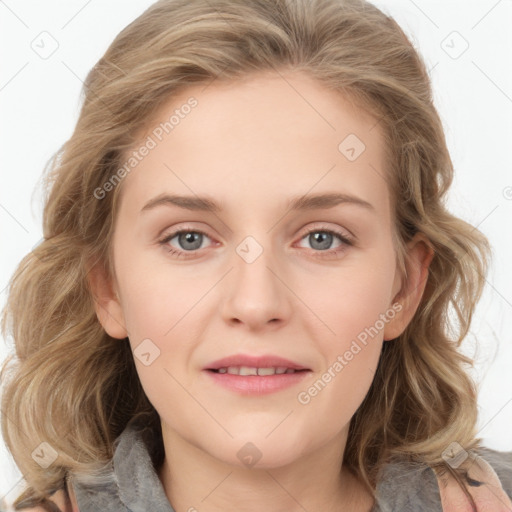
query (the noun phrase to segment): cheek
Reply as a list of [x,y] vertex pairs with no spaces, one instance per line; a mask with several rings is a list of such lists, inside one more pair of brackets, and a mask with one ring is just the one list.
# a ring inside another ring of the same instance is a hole
[[392,319],[387,306],[385,293],[378,293],[378,286],[383,282],[362,278],[356,282],[345,280],[345,289],[330,296],[331,300],[319,314],[335,333],[315,337],[317,350],[322,354],[323,366],[306,385],[302,386],[297,395],[297,402],[305,407],[304,413],[309,417],[322,418],[330,418],[324,427],[333,436],[341,426],[347,424],[360,406],[372,384],[381,353],[385,321]]
[[124,275],[122,295],[123,299],[123,310],[127,328],[134,342],[141,338],[152,337],[164,341],[171,337],[174,332],[180,328],[183,322],[189,324],[194,322],[201,313],[201,299],[211,285],[204,278],[200,279],[188,272],[184,272],[182,268],[163,264],[156,267],[141,261],[138,266],[136,260],[130,267],[130,271]]
[[151,401],[160,396],[163,384],[169,394],[180,393],[180,388],[173,376],[184,385],[188,385],[190,361],[197,344],[196,340],[201,340],[201,330],[206,322],[204,294],[215,282],[213,277],[210,283],[204,278],[200,279],[178,268],[172,268],[166,265],[149,266],[144,261],[139,266],[133,258],[127,267],[131,269],[123,275],[122,283],[123,311],[130,342],[141,383]]
[[309,297],[312,308],[329,328],[335,332],[324,336],[316,336],[324,359],[324,370],[300,390],[302,394],[297,397],[299,402],[316,417],[331,417],[333,433],[338,425],[346,424],[357,410],[364,399],[373,381],[382,348],[384,326],[394,318],[395,312],[390,303],[390,298],[394,275],[394,262],[391,257],[383,260],[375,251],[372,257],[358,260],[358,264],[349,269],[343,268],[329,279],[329,287],[322,297],[317,294],[310,294]]
[[198,337],[196,330],[201,323],[197,318],[201,313],[201,307],[198,303],[205,290],[173,274],[172,280],[169,270],[167,274],[154,270],[150,275],[146,273],[144,278],[137,277],[135,272],[124,281],[126,299],[123,306],[131,346],[139,378],[146,395],[161,416],[166,417],[172,413],[174,403],[186,404],[190,398],[185,390],[190,387],[189,363]]
[[326,352],[332,356],[333,351],[348,349],[351,341],[358,338],[363,340],[366,332],[369,339],[382,338],[384,325],[381,320],[391,308],[390,299],[393,283],[394,269],[390,262],[376,258],[364,257],[354,265],[341,267],[324,278],[302,285],[302,296],[312,312],[321,319],[327,335],[320,338],[326,340]]

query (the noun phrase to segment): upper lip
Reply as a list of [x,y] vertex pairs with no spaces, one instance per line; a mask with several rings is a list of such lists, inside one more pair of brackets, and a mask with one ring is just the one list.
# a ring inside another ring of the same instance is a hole
[[204,370],[216,370],[220,368],[235,367],[240,367],[242,366],[254,368],[284,367],[299,370],[308,370],[310,369],[293,361],[274,355],[255,356],[240,354],[235,354],[212,362],[205,366]]

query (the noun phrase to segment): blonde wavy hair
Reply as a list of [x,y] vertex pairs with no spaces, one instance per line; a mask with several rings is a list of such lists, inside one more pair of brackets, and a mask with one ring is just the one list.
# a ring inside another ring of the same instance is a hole
[[[141,388],[129,344],[115,340],[104,331],[97,318],[87,273],[97,261],[112,278],[111,241],[123,182],[100,201],[94,193],[120,169],[125,153],[134,147],[140,130],[169,98],[193,84],[242,78],[253,72],[291,69],[307,73],[326,87],[346,96],[375,116],[383,129],[387,151],[387,180],[394,207],[396,259],[405,278],[406,243],[417,231],[425,234],[435,251],[421,303],[405,331],[395,340],[385,343],[371,389],[352,419],[343,463],[374,493],[379,471],[385,462],[397,457],[424,462],[432,467],[451,472],[465,489],[462,477],[441,456],[454,439],[468,451],[479,446],[481,439],[476,437],[477,389],[467,371],[474,361],[459,352],[484,285],[490,253],[489,241],[475,227],[449,213],[443,202],[453,179],[453,168],[440,118],[434,104],[426,65],[395,20],[363,0],[159,0],[120,33],[85,79],[82,108],[74,132],[47,164],[44,171],[43,241],[22,260],[12,277],[1,326],[4,337],[13,336],[16,350],[2,366],[2,435],[30,487],[17,501],[16,508],[43,501],[52,491],[62,487],[68,475],[90,482],[106,477],[115,442],[128,423],[144,416],[155,445],[155,461],[163,456],[158,415]],[[58,460],[43,470],[30,455],[43,439],[58,452]]]

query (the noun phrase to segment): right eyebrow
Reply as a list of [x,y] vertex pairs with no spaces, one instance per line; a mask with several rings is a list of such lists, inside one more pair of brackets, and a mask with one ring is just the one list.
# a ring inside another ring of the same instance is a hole
[[220,206],[211,199],[205,196],[200,197],[198,196],[192,196],[172,195],[163,193],[155,197],[146,203],[141,210],[140,213],[150,210],[162,205],[177,206],[184,209],[200,211],[209,211],[218,213],[221,209]]

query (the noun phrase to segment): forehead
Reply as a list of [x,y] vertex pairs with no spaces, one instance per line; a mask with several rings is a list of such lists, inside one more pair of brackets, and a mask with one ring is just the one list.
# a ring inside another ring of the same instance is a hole
[[380,126],[372,115],[355,105],[349,97],[329,89],[303,73],[293,72],[279,74],[267,72],[253,75],[234,81],[216,80],[209,84],[196,85],[181,91],[166,102],[140,132],[139,141],[132,150],[138,152],[145,145],[151,147],[122,181],[123,195],[129,197],[128,203],[140,210],[147,200],[164,192],[192,195],[205,193],[218,198],[220,203],[240,206],[270,204],[271,199],[283,203],[283,196],[294,196],[311,192],[339,191],[363,197],[383,211],[390,209],[385,178],[385,154]]

